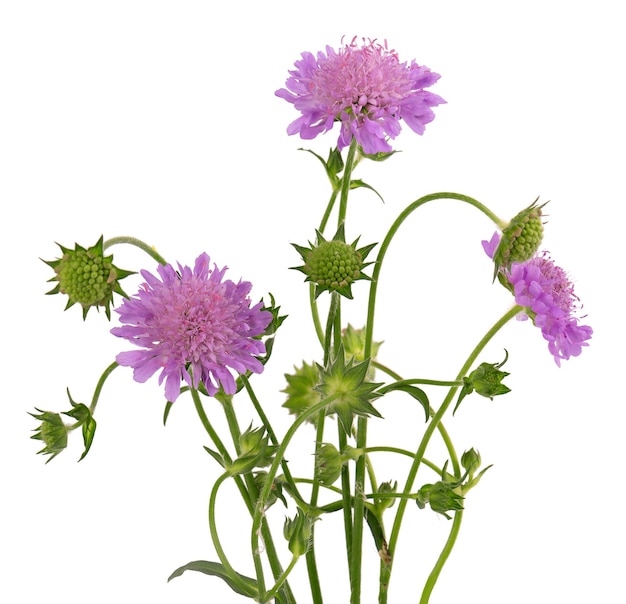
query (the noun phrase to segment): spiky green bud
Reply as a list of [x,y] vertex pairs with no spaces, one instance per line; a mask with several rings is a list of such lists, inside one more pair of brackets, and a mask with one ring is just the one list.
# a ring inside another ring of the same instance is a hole
[[46,462],[47,463],[55,457],[67,447],[68,439],[68,428],[63,421],[60,414],[36,409],[37,413],[28,413],[33,417],[41,422],[41,425],[35,430],[35,434],[31,436],[32,439],[39,440],[44,443],[45,447],[36,453],[51,456]]
[[515,262],[524,262],[534,256],[540,246],[543,236],[542,208],[547,204],[537,205],[538,197],[532,204],[517,214],[503,230],[500,241],[493,258],[495,266],[494,279],[501,267],[507,269]]
[[326,368],[320,367],[320,374],[321,382],[317,389],[326,397],[333,397],[326,408],[326,415],[337,414],[341,427],[347,435],[351,434],[352,424],[354,415],[365,417],[371,416],[382,417],[370,402],[382,395],[375,390],[383,384],[368,381],[367,377],[369,365],[369,359],[357,364],[353,357],[346,361],[343,345],[341,345],[336,357]]
[[510,388],[502,384],[502,380],[511,374],[507,372],[501,371],[501,367],[505,364],[508,359],[508,351],[505,350],[505,359],[499,363],[483,363],[466,377],[463,378],[464,384],[453,412],[456,412],[464,397],[475,391],[479,394],[492,400],[494,396],[505,394],[510,392]]
[[98,243],[87,249],[76,243],[74,250],[58,244],[63,254],[61,258],[51,261],[43,261],[54,270],[55,274],[49,281],[58,281],[57,285],[48,294],[60,293],[69,296],[65,310],[77,303],[82,306],[84,320],[90,308],[104,307],[107,318],[110,319],[110,308],[114,292],[127,299],[128,297],[119,285],[119,281],[134,272],[120,269],[113,265],[113,256],[103,256],[103,237],[99,238]]
[[[288,385],[282,392],[286,393],[288,398],[282,406],[288,409],[291,414],[298,416],[312,406],[321,400],[321,393],[316,389],[320,382],[320,371],[318,365],[303,363],[302,367],[298,368],[294,367],[295,373],[291,374],[285,374]],[[313,424],[316,420],[316,415],[307,420]]]
[[363,261],[376,244],[357,249],[358,238],[350,245],[345,242],[345,231],[342,223],[332,240],[328,241],[316,230],[317,238],[315,246],[309,242],[309,248],[292,244],[301,256],[305,265],[291,268],[303,272],[306,276],[305,280],[315,284],[315,297],[319,296],[323,291],[334,291],[352,300],[351,286],[357,279],[371,279],[361,271],[370,264]]

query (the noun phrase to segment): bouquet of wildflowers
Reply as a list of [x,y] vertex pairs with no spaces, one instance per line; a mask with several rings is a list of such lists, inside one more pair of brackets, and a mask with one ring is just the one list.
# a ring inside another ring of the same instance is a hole
[[[449,523],[450,533],[440,552],[433,552],[432,567],[418,601],[427,603],[460,531],[465,499],[488,470],[476,448],[458,452],[443,420],[450,419],[470,394],[491,398],[510,392],[505,383],[507,350],[497,359],[482,359],[484,347],[511,319],[524,319],[539,329],[556,364],[580,354],[593,330],[580,322],[580,304],[568,275],[541,247],[545,202],[536,199],[507,222],[475,198],[460,193],[438,192],[416,198],[399,213],[385,232],[351,233],[349,192],[360,187],[382,195],[357,175],[357,168],[370,162],[394,161],[392,143],[404,123],[421,136],[443,99],[430,90],[440,76],[415,62],[404,62],[385,44],[356,38],[336,49],[302,54],[277,96],[292,104],[300,116],[288,126],[287,132],[308,140],[338,127],[337,145],[325,155],[306,149],[323,167],[331,190],[308,242],[293,244],[294,269],[303,273],[311,312],[310,326],[319,341],[319,356],[310,362],[297,359],[281,390],[282,408],[262,402],[254,387],[270,358],[285,315],[271,293],[258,302],[248,281],[228,279],[225,269],[202,251],[192,265],[168,263],[154,248],[132,237],[101,238],[92,246],[61,247],[60,258],[46,262],[54,272],[52,293],[65,294],[68,308],[78,303],[85,320],[91,308],[103,309],[110,320],[112,307],[120,324],[109,331],[125,345],[97,382],[90,404],[74,401],[68,389],[69,409],[61,413],[37,408],[32,415],[40,422],[33,437],[43,442],[48,462],[66,448],[69,434],[80,428],[86,457],[96,434],[95,410],[108,376],[119,367],[130,368],[137,383],[157,377],[163,386],[164,422],[182,397],[189,397],[207,434],[206,458],[221,469],[209,496],[209,528],[214,550],[210,560],[194,560],[173,571],[170,580],[192,570],[223,580],[240,598],[262,603],[323,602],[327,597],[318,567],[318,537],[326,527],[319,521],[330,514],[342,518],[343,533],[334,537],[334,547],[345,549],[351,603],[387,601],[397,547],[406,512],[424,514],[427,508]],[[378,286],[387,251],[407,218],[426,204],[443,200],[471,205],[495,226],[477,237],[486,254],[478,275],[510,291],[511,305],[485,329],[485,335],[469,349],[465,362],[446,376],[424,377],[417,366],[413,375],[403,376],[384,363],[375,323]],[[398,447],[390,425],[390,445],[368,444],[368,421],[383,421],[382,398],[391,393],[406,397],[421,409],[424,423],[410,449]],[[233,483],[246,513],[235,522],[249,525],[250,542],[237,545],[250,551],[247,568],[241,568],[225,553],[216,505],[226,483]],[[144,250],[151,260],[147,268],[139,268],[139,291],[128,296],[119,282],[137,273],[117,267],[109,248],[127,243]],[[342,320],[342,305],[353,299],[353,284],[361,279],[368,290],[365,316],[357,327]],[[385,482],[377,480],[376,461],[380,454],[409,460],[409,472]],[[309,474],[294,473],[289,448],[296,440],[311,441],[309,429],[314,430]],[[379,565],[378,596],[362,593],[363,558],[374,557]],[[294,416],[289,428],[282,436],[273,428],[276,411]],[[433,461],[427,454],[434,439],[443,445],[447,458]],[[305,564],[308,581],[305,587],[292,580],[297,563]],[[243,419],[237,401],[246,396],[255,415]],[[220,406],[228,431],[216,430],[214,413]]]

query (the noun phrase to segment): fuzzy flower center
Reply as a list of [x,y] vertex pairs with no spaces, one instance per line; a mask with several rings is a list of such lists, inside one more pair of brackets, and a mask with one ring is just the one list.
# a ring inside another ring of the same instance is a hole
[[344,111],[356,115],[374,112],[383,107],[394,113],[397,109],[393,104],[411,91],[411,81],[405,65],[400,63],[396,54],[373,42],[359,47],[353,42],[339,50],[337,56],[321,64],[319,70],[313,75],[311,87],[314,98],[317,102],[327,105],[335,117],[339,118]]

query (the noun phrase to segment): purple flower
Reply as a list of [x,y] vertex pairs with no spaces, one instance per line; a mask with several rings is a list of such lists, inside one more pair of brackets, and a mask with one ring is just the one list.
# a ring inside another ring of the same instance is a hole
[[[593,332],[591,326],[579,325],[579,319],[575,316],[579,306],[579,298],[575,295],[573,284],[563,269],[555,264],[545,251],[525,262],[512,264],[509,270],[501,269],[514,295],[517,304],[526,308],[536,326],[540,328],[544,337],[548,342],[548,347],[559,367],[561,361],[580,354],[583,346],[587,346]],[[500,240],[497,232],[489,242],[482,242],[485,251],[491,258]]]
[[373,41],[365,41],[359,46],[354,40],[336,51],[327,45],[326,53],[319,51],[316,56],[309,52],[302,53],[302,59],[295,63],[296,69],[289,71],[290,76],[286,81],[286,87],[275,92],[277,96],[291,102],[302,115],[288,126],[288,135],[299,133],[302,139],[311,139],[322,133],[332,129],[335,121],[341,121],[341,129],[338,140],[339,151],[349,145],[354,136],[366,155],[392,151],[386,137],[393,139],[401,132],[400,120],[403,119],[414,132],[422,135],[426,125],[435,118],[431,108],[445,102],[442,98],[424,89],[434,84],[441,77],[413,61],[409,64],[400,62],[396,53]]
[[169,264],[156,268],[161,280],[146,270],[140,272],[145,280],[137,295],[123,302],[116,310],[124,326],[111,329],[114,335],[125,338],[143,349],[119,353],[115,359],[120,365],[133,367],[135,381],[144,382],[160,369],[159,385],[165,380],[165,395],[168,401],[175,401],[180,394],[181,380],[197,389],[201,381],[209,394],[214,395],[221,386],[227,394],[235,394],[236,386],[231,370],[242,374],[248,370],[260,374],[264,365],[255,357],[265,353],[264,343],[259,339],[272,319],[271,313],[262,309],[262,302],[250,307],[250,283],[241,281],[236,284],[230,280],[222,281],[226,269],[209,269],[210,257],[204,253],[196,259],[194,268],[178,265],[178,272]]

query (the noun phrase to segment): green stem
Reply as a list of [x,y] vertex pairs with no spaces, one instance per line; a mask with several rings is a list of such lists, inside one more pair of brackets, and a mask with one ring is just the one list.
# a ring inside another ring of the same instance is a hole
[[356,139],[353,137],[349,147],[347,156],[343,172],[341,191],[337,225],[339,228],[346,218],[348,197],[351,186],[351,176],[355,163],[355,157],[358,146]]
[[[364,495],[365,485],[366,463],[365,456],[360,456],[355,465],[353,526],[351,558],[351,604],[360,604],[361,596],[361,577],[362,555],[364,508],[365,500]],[[359,417],[357,424],[357,428],[356,449],[365,449],[367,438],[367,419],[363,417]]]
[[96,385],[96,386],[89,409],[92,416],[94,413],[103,387],[106,380],[113,371],[113,370],[119,366],[117,362],[113,362],[107,367],[101,376]]
[[323,234],[326,227],[339,192],[339,189],[333,187],[333,191],[330,198],[320,224],[319,232]]
[[[236,451],[239,456],[240,453],[239,439],[241,432],[235,410],[232,401],[232,396],[228,395],[216,395],[216,398],[222,403],[229,428]],[[264,521],[261,528],[263,538],[266,548],[266,555],[275,579],[276,580],[283,575],[283,569],[277,554],[269,524]],[[251,500],[254,501],[258,498],[258,489],[251,472],[246,472],[244,478],[247,492]],[[284,587],[286,597],[288,603],[295,602],[295,600],[288,583]],[[249,393],[256,399],[249,384],[246,379],[249,389]],[[250,505],[251,517],[253,514],[253,507]],[[281,585],[285,582],[283,578]]]
[[221,545],[217,529],[217,524],[215,518],[215,508],[217,493],[220,486],[230,475],[227,471],[219,476],[215,482],[211,491],[209,503],[209,525],[211,537],[217,554],[224,569],[228,573],[230,580],[242,589],[245,593],[248,587],[241,579],[238,574],[231,565]]
[[470,204],[482,212],[500,228],[504,227],[505,223],[483,204],[477,200],[465,195],[452,192],[441,192],[424,196],[409,204],[399,215],[391,226],[380,247],[373,271],[369,297],[364,353],[366,359],[370,355],[373,338],[374,312],[377,292],[379,283],[380,273],[385,255],[393,238],[404,221],[417,209],[428,202],[441,199],[448,199],[461,201]]
[[[387,452],[391,453],[398,454],[409,457],[412,459],[414,458],[414,452],[404,449],[395,447],[387,446],[376,446],[372,447],[367,447],[364,451],[368,453],[379,452]],[[437,465],[423,457],[421,463],[430,468],[436,473],[441,476],[442,471]]]
[[[336,399],[338,395],[334,394],[323,399],[310,407],[299,416],[296,419],[287,431],[282,441],[278,446],[271,464],[263,487],[257,501],[252,523],[251,540],[252,550],[257,570],[257,581],[259,577],[258,568],[260,561],[259,533],[265,513],[267,500],[275,477],[278,469],[284,457],[287,448],[296,432],[308,419],[324,409],[328,405]],[[265,593],[264,584],[262,580],[259,583],[259,593]]]
[[[349,571],[351,576],[352,569],[351,565],[352,555],[352,542],[353,522],[351,488],[350,471],[349,466],[346,462],[341,469],[341,476],[342,508],[343,512],[344,528],[348,566]],[[343,450],[347,443],[347,438],[342,426],[338,423],[338,440],[339,450]]]
[[[306,560],[309,583],[314,604],[322,604],[323,602],[315,553],[315,524],[313,523],[311,530],[310,546],[306,553]],[[319,472],[317,464],[317,458],[318,452],[323,442],[325,414],[320,413],[317,417],[315,449],[313,479],[311,491],[310,504],[311,508],[316,508],[317,506],[320,487],[319,476]]]
[[442,551],[424,586],[420,600],[420,604],[428,604],[430,596],[441,572],[453,548],[459,533],[464,510],[459,510],[454,513],[454,517],[450,533]]
[[417,378],[412,378],[408,379],[399,379],[395,382],[381,387],[378,391],[383,394],[390,390],[396,389],[399,386],[415,384],[428,385],[452,387],[455,386],[463,386],[463,382],[458,380],[453,380],[447,381],[427,379]]
[[[243,374],[241,377],[247,392],[254,407],[266,430],[273,445],[278,445],[279,442],[270,422],[261,405],[248,379]],[[292,495],[300,501],[304,500],[303,499],[299,492],[289,469],[287,462],[284,459],[281,464],[285,479],[289,484],[293,490]]]
[[285,570],[277,580],[274,586],[267,592],[263,601],[267,602],[273,598],[274,598],[282,586],[285,582],[288,576],[295,566],[300,556],[293,556],[288,566]]
[[103,251],[114,245],[123,243],[133,245],[137,247],[145,252],[159,263],[163,265],[167,264],[167,261],[157,252],[155,248],[136,238],[127,236],[118,236],[106,240],[103,245]]
[[[413,463],[409,471],[403,493],[410,493],[418,470],[431,437],[454,398],[459,386],[455,386],[450,389],[439,410],[434,414],[425,431],[414,457]],[[486,345],[504,325],[521,311],[522,307],[515,305],[500,318],[488,331],[472,351],[466,360],[458,374],[458,380],[462,380]],[[396,513],[388,546],[390,555],[393,556],[407,502],[406,500],[401,500]],[[389,577],[391,572],[391,565],[388,565],[385,577],[381,577],[381,589],[379,600],[381,604],[387,601],[387,593]]]

